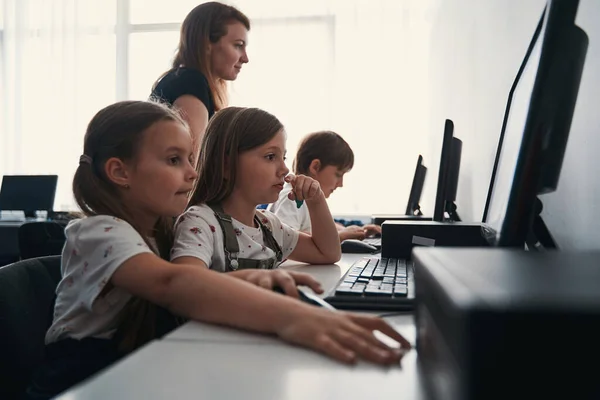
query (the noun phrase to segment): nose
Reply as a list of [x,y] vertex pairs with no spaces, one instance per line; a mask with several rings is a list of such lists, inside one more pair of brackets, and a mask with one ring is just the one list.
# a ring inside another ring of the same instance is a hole
[[198,174],[194,166],[190,163],[191,164],[188,164],[187,174],[187,178],[189,181],[193,181],[198,178]]
[[241,62],[244,63],[248,63],[249,61],[248,54],[247,56],[247,51],[244,49],[243,53],[240,59]]
[[290,171],[286,164],[284,163],[282,163],[282,168],[280,170],[280,176],[282,176],[284,177],[288,175]]
[[344,181],[343,177],[339,179],[337,187],[341,187],[339,188],[343,187],[343,179]]

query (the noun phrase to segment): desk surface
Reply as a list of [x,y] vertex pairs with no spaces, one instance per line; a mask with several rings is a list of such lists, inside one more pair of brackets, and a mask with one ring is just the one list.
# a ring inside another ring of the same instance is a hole
[[[361,361],[356,366],[346,366],[313,351],[289,345],[271,336],[257,334],[196,322],[190,322],[160,340],[154,341],[125,359],[62,395],[59,399],[105,399],[109,398],[138,399],[188,398],[251,399],[390,399],[424,399],[423,388],[418,374],[416,350],[409,352],[402,361],[402,366],[384,367]],[[325,290],[333,287],[341,276],[360,255],[345,255],[337,265],[327,266],[310,266],[286,262],[285,268],[311,273],[322,283]],[[385,318],[414,344],[415,330],[411,314],[404,314]]]

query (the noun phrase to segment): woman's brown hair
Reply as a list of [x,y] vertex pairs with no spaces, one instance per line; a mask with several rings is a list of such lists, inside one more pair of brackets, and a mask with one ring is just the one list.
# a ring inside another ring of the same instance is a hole
[[272,114],[257,108],[228,107],[216,113],[209,122],[201,144],[200,157],[197,166],[198,177],[188,205],[207,204],[218,204],[230,196],[235,185],[237,164],[239,154],[267,143],[279,132],[284,128],[281,122]]
[[[145,131],[157,122],[167,120],[185,123],[176,112],[161,104],[148,101],[122,101],[108,106],[98,112],[89,123],[84,138],[84,160],[79,165],[74,176],[72,188],[75,200],[85,216],[108,215],[124,220],[140,233],[151,249],[155,248],[147,239],[147,232],[142,232],[132,215],[131,211],[122,200],[116,185],[106,176],[104,165],[108,159],[115,157],[125,161],[134,161],[139,153]],[[139,299],[133,299],[124,310],[119,331],[123,333],[120,348],[125,352],[129,351],[149,340],[153,334],[154,307],[147,301]],[[173,242],[172,230],[173,218],[160,218],[155,226],[154,235],[159,255],[167,260]]]
[[[227,86],[225,80],[215,77],[210,68],[210,60],[207,56],[209,43],[216,43],[227,34],[228,25],[235,22],[243,24],[246,29],[250,31],[250,22],[247,16],[234,7],[218,2],[206,2],[195,7],[186,17],[182,23],[178,48],[172,63],[173,70],[182,66],[196,69],[203,73],[207,79],[215,105],[216,111],[226,106],[228,101],[227,94]],[[156,85],[166,73],[157,80]]]
[[341,170],[350,170],[354,164],[354,154],[348,143],[337,133],[330,131],[320,131],[309,134],[304,138],[299,146],[293,165],[294,173],[308,175],[310,165],[314,159],[318,159],[321,164],[321,168],[331,165],[336,167]]

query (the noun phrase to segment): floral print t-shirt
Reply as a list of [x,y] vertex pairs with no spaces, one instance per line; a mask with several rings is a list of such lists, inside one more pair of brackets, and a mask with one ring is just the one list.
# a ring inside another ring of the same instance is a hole
[[[221,272],[227,272],[224,249],[224,238],[222,230],[212,209],[205,204],[197,206],[193,206],[180,216],[176,223],[174,246],[171,252],[171,260],[185,256],[195,257],[203,261],[210,269]],[[274,252],[266,246],[262,231],[260,227],[247,226],[232,218],[233,226],[236,233],[240,250],[238,257],[258,260],[270,258],[275,256]],[[290,255],[296,246],[299,236],[298,232],[280,221],[278,217],[266,210],[256,210],[257,214],[261,221],[271,232],[282,250],[284,260]]]
[[131,297],[129,293],[117,287],[104,291],[114,272],[126,261],[132,257],[141,253],[152,253],[138,232],[128,223],[120,219],[110,216],[101,215],[70,221],[65,230],[66,242],[62,252],[61,263],[62,278],[56,290],[57,296],[54,311],[53,322],[46,335],[45,342],[48,344],[64,338],[80,339],[90,337],[109,339],[116,332],[119,314]]

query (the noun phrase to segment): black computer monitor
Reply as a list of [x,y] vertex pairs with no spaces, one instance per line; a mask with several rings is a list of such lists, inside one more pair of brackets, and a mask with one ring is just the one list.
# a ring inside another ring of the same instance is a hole
[[423,159],[422,155],[419,155],[412,184],[406,209],[406,215],[415,216],[419,216],[423,215],[421,211],[419,203],[424,185],[427,169],[423,163]]
[[[495,245],[505,247],[532,248],[548,237],[549,233],[540,217],[541,205],[537,195],[554,191],[557,186],[581,78],[588,42],[587,35],[574,23],[579,0],[550,0],[547,4],[521,72],[514,88],[509,115],[507,116],[495,173],[485,217],[486,226],[491,229],[490,241]],[[555,247],[552,241],[542,246]]]
[[462,141],[456,137],[453,137],[451,143],[451,151],[444,193],[444,198],[445,202],[444,207],[445,212],[448,213],[449,219],[451,221],[461,221],[457,211],[456,200],[459,178],[462,149]]
[[444,218],[444,213],[446,209],[446,197],[447,199],[446,191],[450,168],[452,164],[451,160],[452,156],[452,144],[454,129],[454,125],[452,120],[446,118],[444,129],[444,133],[440,161],[437,190],[436,191],[436,197],[433,215],[433,221],[443,222]]
[[0,190],[0,210],[20,211],[24,211],[26,217],[35,217],[35,211],[45,211],[52,212],[54,204],[58,175],[5,175],[2,180],[2,184]]
[[526,66],[532,51],[536,43],[543,25],[544,23],[545,12],[543,12],[540,18],[524,57],[509,91],[500,134],[499,138],[491,176],[486,199],[482,220],[482,222],[486,223],[488,218],[488,212],[494,185],[497,170],[507,124],[513,98],[515,90]]

